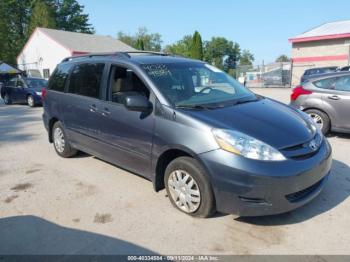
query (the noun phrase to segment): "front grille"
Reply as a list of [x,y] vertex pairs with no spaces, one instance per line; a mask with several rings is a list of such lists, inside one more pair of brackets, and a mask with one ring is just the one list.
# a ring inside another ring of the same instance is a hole
[[321,185],[323,183],[324,179],[321,179],[320,181],[309,187],[303,190],[290,194],[286,195],[287,200],[292,203],[297,202],[302,200],[318,189]]
[[[283,154],[287,157],[296,160],[304,160],[312,157],[316,154],[317,154],[319,150],[322,146],[323,142],[322,138],[319,134],[315,134],[315,135],[312,140],[308,141],[304,143],[292,146],[286,148],[280,149]],[[317,146],[317,148],[316,149],[312,149],[309,144],[314,140]]]

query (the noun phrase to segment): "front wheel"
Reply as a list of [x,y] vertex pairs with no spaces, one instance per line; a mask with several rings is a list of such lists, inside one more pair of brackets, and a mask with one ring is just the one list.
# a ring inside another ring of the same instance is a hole
[[185,213],[195,217],[211,217],[215,212],[215,202],[210,182],[204,170],[198,161],[190,157],[179,157],[171,162],[166,169],[165,174],[165,184],[168,196],[171,202],[176,208]]
[[77,150],[71,147],[65,132],[62,124],[58,121],[53,125],[52,132],[53,142],[55,150],[59,156],[66,158],[72,157],[73,156],[77,154]]
[[316,125],[317,125],[324,135],[326,135],[330,130],[330,126],[331,126],[329,117],[328,116],[328,115],[321,111],[316,109],[312,109],[304,111],[313,119],[313,120]]

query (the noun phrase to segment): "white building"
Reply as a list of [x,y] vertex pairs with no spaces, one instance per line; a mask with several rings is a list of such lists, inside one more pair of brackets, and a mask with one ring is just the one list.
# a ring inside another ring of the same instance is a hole
[[55,68],[57,64],[61,62],[65,57],[90,53],[128,51],[133,51],[135,49],[118,40],[108,36],[102,36],[56,30],[44,28],[36,28],[20,53],[17,58],[18,68],[36,76],[39,74],[47,79]]

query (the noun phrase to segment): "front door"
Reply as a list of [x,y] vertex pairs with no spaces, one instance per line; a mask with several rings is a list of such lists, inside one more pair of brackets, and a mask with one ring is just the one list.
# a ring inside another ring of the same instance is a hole
[[108,160],[129,170],[149,178],[151,172],[151,156],[154,127],[154,114],[152,109],[147,113],[128,110],[124,104],[125,97],[129,95],[145,95],[153,105],[155,99],[153,95],[140,78],[131,70],[126,67],[116,66],[111,66],[107,88],[108,92],[107,99],[102,108],[102,114],[105,119],[100,127],[101,136],[110,149],[110,157]]

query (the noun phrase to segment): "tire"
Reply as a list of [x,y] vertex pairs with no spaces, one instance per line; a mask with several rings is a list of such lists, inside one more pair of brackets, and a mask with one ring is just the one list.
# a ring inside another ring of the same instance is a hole
[[56,153],[60,156],[64,158],[68,158],[72,157],[77,154],[77,150],[71,147],[71,146],[68,140],[65,132],[63,126],[60,121],[56,121],[58,122],[55,122],[52,129],[52,133],[53,143]]
[[4,97],[3,99],[5,104],[7,105],[11,105],[12,103],[11,97],[6,93],[5,92]]
[[[194,217],[199,217],[206,218],[212,216],[215,212],[215,202],[213,192],[208,178],[204,169],[203,169],[198,161],[190,157],[179,157],[172,161],[166,168],[164,179],[167,194],[174,207],[183,212]],[[191,201],[184,201],[187,192],[187,197],[191,197]],[[186,182],[186,184],[179,185],[178,181]],[[185,180],[180,180],[183,179],[188,175],[190,176]],[[176,181],[177,176],[181,178],[182,179]],[[191,178],[194,182],[192,183]],[[197,192],[193,194],[192,192]]]
[[33,96],[32,95],[28,95],[27,98],[27,103],[29,107],[35,107],[35,101]]
[[329,132],[331,127],[331,123],[329,118],[327,114],[319,110],[315,109],[312,109],[304,111],[310,116],[310,117],[314,119],[315,123],[319,126],[323,134],[325,135]]

